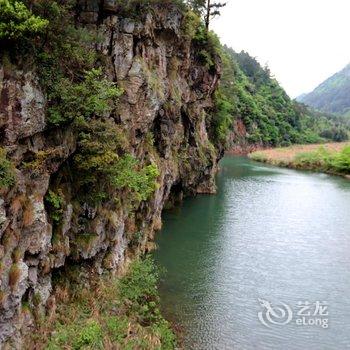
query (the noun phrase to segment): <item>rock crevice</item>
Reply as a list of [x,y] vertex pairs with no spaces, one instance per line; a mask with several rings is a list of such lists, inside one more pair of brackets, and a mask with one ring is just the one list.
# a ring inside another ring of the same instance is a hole
[[[81,1],[78,21],[100,35],[104,39],[95,46],[106,58],[106,72],[110,80],[115,82],[125,91],[111,120],[122,129],[130,144],[130,152],[142,162],[151,161],[157,165],[160,173],[157,188],[149,200],[143,201],[133,210],[123,205],[115,206],[114,198],[96,206],[86,203],[79,205],[76,200],[76,187],[70,173],[70,165],[77,148],[77,136],[72,127],[54,128],[48,126],[46,114],[46,96],[39,84],[36,72],[40,67],[19,67],[14,64],[0,64],[0,146],[6,150],[8,158],[15,167],[15,185],[0,190],[0,252],[1,268],[0,343],[19,336],[22,331],[33,324],[31,318],[24,317],[22,308],[25,303],[44,311],[52,291],[52,272],[72,261],[83,263],[87,261],[98,269],[120,269],[129,258],[148,249],[148,241],[153,239],[154,233],[161,225],[161,214],[166,203],[180,201],[184,195],[215,192],[214,176],[216,172],[218,153],[210,141],[206,123],[208,115],[213,107],[213,97],[220,75],[220,62],[210,69],[197,58],[197,50],[192,41],[182,34],[183,14],[174,6],[158,6],[156,10],[145,13],[137,19],[119,15],[115,1],[103,1],[103,9],[98,1]],[[59,187],[65,198],[59,225],[51,218],[45,198],[50,190]],[[35,169],[25,166],[34,159],[34,155],[42,160]]]

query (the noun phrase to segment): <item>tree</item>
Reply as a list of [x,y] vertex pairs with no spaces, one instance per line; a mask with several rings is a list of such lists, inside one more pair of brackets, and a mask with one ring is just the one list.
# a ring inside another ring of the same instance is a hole
[[189,0],[190,5],[195,12],[199,14],[204,16],[204,20],[207,31],[209,28],[210,22],[212,18],[221,14],[220,9],[227,5],[225,4],[227,3],[213,3],[212,0]]
[[212,3],[212,1],[211,0],[207,0],[206,10],[205,21],[205,25],[207,30],[209,30],[209,28],[210,22],[213,17],[218,16],[221,14],[220,11],[220,9],[226,6],[226,3]]

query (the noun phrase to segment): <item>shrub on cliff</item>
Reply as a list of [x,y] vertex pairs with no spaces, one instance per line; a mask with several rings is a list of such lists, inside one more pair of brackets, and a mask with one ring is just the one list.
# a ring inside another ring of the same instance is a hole
[[53,87],[50,95],[51,105],[48,110],[49,122],[56,125],[66,122],[70,122],[77,118],[82,118],[101,117],[110,113],[115,106],[116,100],[122,93],[122,90],[116,87],[114,83],[109,81],[103,77],[102,69],[98,68],[85,72],[81,82],[74,83],[70,82],[68,78],[61,78],[59,82]]
[[116,162],[112,169],[112,183],[119,189],[128,189],[134,197],[136,201],[140,201],[147,200],[150,196],[157,188],[157,184],[156,180],[160,173],[156,165],[152,164],[142,167],[140,167],[139,161],[131,155],[127,154]]
[[6,157],[6,151],[2,148],[0,146],[0,189],[5,188],[7,188],[14,184],[15,179],[14,172],[14,168],[12,164]]
[[178,6],[179,9],[184,10],[186,9],[187,5],[184,0],[128,0],[116,0],[116,5],[119,6],[119,11],[128,15],[133,16],[139,16],[145,9],[146,8],[152,5],[165,6],[170,5],[174,5]]
[[[176,348],[176,338],[168,323],[161,315],[159,308],[159,296],[157,286],[159,274],[152,258],[148,257],[144,259],[137,259],[131,265],[128,273],[119,280],[109,274],[102,275],[97,279],[90,275],[89,280],[85,282],[81,267],[68,269],[55,278],[55,295],[57,302],[57,314],[52,318],[47,317],[41,324],[40,332],[33,332],[28,340],[28,348],[36,347],[50,349],[158,349],[171,350]],[[43,343],[48,339],[47,345]]]
[[58,189],[57,193],[51,190],[49,190],[45,197],[45,201],[48,206],[48,210],[51,218],[56,225],[59,224],[62,218],[63,212],[64,197],[62,191]]
[[110,119],[92,119],[87,121],[83,118],[78,118],[74,126],[79,130],[78,139],[78,148],[73,160],[73,171],[76,178],[76,184],[80,187],[81,199],[95,203],[99,203],[108,197],[108,193],[118,190],[126,191],[128,195],[124,199],[128,199],[131,204],[135,205],[141,201],[147,200],[156,189],[159,172],[157,166],[153,164],[142,166],[141,162],[128,153],[128,142],[122,129]]
[[146,256],[143,260],[139,259],[133,262],[131,266],[131,273],[121,279],[118,286],[121,299],[123,300],[124,305],[127,305],[128,313],[134,315],[140,323],[151,327],[151,330],[161,339],[161,349],[173,349],[176,342],[174,334],[171,330],[168,323],[161,315],[159,308],[159,295],[157,285],[159,278],[159,271],[153,260],[150,256]]
[[33,14],[26,6],[23,2],[15,0],[0,0],[0,40],[18,40],[42,32],[48,27],[49,21]]
[[88,29],[76,26],[74,14],[75,2],[67,0],[60,2],[45,0],[31,2],[31,11],[37,17],[46,20],[45,36],[36,40],[27,40],[19,45],[15,45],[8,50],[14,60],[19,56],[26,57],[36,66],[41,86],[46,94],[48,102],[48,118],[50,123],[57,126],[63,123],[69,122],[81,115],[85,116],[100,115],[107,112],[115,95],[120,95],[120,92],[112,82],[108,83],[104,77],[100,68],[96,68],[98,55],[92,44],[96,39],[94,35]]

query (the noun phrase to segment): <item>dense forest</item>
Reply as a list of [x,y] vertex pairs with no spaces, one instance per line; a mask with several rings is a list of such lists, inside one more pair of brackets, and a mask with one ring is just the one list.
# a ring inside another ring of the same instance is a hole
[[[251,143],[275,146],[282,145],[313,143],[323,142],[324,140],[343,141],[348,139],[349,126],[345,124],[343,119],[329,114],[318,112],[304,105],[290,99],[290,98],[272,75],[268,67],[262,67],[257,60],[245,52],[237,53],[225,46],[220,49],[223,62],[223,75],[220,90],[217,97],[218,105],[217,117],[221,125],[218,132],[223,136],[229,130],[233,131],[234,136],[231,135],[231,142],[241,142],[242,138]],[[243,123],[245,130],[238,132],[233,126],[239,122]]]

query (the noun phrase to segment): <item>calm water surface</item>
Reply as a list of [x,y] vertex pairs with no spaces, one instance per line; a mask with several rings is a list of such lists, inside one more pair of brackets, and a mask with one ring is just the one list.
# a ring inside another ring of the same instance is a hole
[[[182,206],[164,214],[164,228],[158,236],[159,249],[155,254],[158,262],[168,270],[160,286],[162,306],[167,317],[181,325],[184,331],[184,348],[189,349],[286,350],[302,349],[309,350],[337,350],[350,349],[350,181],[322,174],[316,174],[276,168],[237,157],[225,157],[221,163],[221,171],[217,177],[218,191],[217,196],[202,196],[186,199]],[[327,318],[330,328],[312,325],[297,325],[298,314],[298,303],[307,301],[313,306],[302,313],[316,312],[316,316],[305,319]],[[317,301],[328,302],[328,308],[317,313],[314,305]],[[267,301],[276,313],[273,317],[261,304],[259,299]],[[267,325],[263,325],[258,318],[259,311]],[[292,318],[288,324],[280,324],[287,321],[290,313]],[[267,316],[278,324],[271,324]]]

